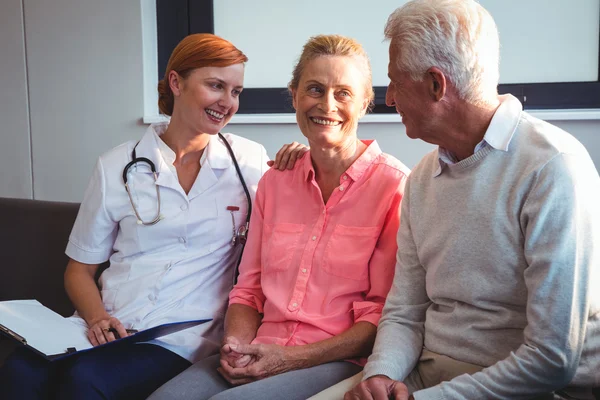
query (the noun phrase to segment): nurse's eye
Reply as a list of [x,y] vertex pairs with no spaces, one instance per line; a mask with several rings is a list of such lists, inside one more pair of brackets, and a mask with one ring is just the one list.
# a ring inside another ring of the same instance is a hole
[[214,82],[209,84],[210,87],[216,90],[221,90],[223,89],[223,85],[221,83],[217,82]]
[[237,97],[241,94],[242,90],[243,89],[235,89],[232,91],[232,95],[235,97]]

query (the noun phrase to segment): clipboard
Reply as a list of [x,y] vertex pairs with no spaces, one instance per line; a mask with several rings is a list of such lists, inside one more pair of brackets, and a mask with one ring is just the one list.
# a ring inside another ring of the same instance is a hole
[[211,319],[192,320],[165,324],[150,328],[99,346],[94,347],[87,338],[87,325],[79,324],[56,313],[35,300],[15,300],[0,302],[0,333],[19,342],[47,360],[54,361],[76,354],[120,343],[136,343],[145,342],[185,329],[208,322]]

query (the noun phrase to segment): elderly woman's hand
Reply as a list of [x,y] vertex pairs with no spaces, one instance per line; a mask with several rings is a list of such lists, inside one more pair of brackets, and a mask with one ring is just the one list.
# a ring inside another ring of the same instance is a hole
[[239,368],[234,368],[228,363],[221,360],[221,367],[219,371],[227,381],[233,385],[239,385],[244,384],[276,375],[293,370],[303,368],[303,364],[300,360],[293,356],[294,347],[289,347],[271,344],[260,344],[238,345],[233,344],[229,346],[235,353],[251,356],[252,360],[247,367]]
[[227,336],[223,342],[223,345],[220,350],[220,360],[224,361],[233,368],[242,368],[246,367],[253,361],[253,357],[250,355],[246,355],[238,353],[231,349],[231,345],[238,345],[242,343],[234,336]]
[[286,168],[292,170],[297,160],[301,158],[305,153],[309,151],[309,148],[303,144],[295,142],[289,144],[285,144],[277,153],[274,161],[268,161],[267,164],[271,167],[278,170],[282,171],[286,169]]

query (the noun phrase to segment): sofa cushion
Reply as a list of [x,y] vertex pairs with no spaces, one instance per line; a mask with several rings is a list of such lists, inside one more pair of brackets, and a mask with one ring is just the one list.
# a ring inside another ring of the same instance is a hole
[[49,308],[64,316],[72,315],[74,309],[64,290],[63,277],[68,258],[64,252],[68,238],[79,208],[79,204],[33,200],[0,198],[0,248],[2,256],[2,264],[0,268],[0,301],[19,299],[36,299]]

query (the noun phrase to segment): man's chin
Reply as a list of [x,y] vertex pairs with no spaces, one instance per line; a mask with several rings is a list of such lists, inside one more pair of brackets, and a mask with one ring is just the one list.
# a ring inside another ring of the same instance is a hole
[[408,129],[410,128],[406,127],[406,134],[409,138],[414,139],[419,139],[419,137],[418,132],[413,129]]

